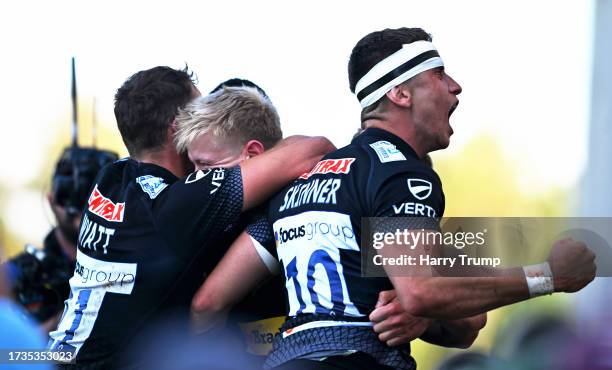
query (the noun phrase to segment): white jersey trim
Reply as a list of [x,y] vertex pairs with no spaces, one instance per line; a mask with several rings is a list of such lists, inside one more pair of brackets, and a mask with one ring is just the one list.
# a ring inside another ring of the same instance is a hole
[[284,331],[282,334],[284,338],[301,331],[316,328],[340,326],[370,327],[374,326],[372,322],[362,322],[340,321],[335,321],[331,320],[329,321],[312,321]]
[[280,264],[276,258],[266,249],[256,239],[249,235],[250,238],[256,250],[262,261],[266,266],[270,273],[276,275],[280,273]]

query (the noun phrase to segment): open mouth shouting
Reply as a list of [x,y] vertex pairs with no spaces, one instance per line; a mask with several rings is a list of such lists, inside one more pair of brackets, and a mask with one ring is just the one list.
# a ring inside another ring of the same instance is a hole
[[455,102],[449,109],[448,114],[449,119],[450,117],[456,109],[459,104],[459,101]]

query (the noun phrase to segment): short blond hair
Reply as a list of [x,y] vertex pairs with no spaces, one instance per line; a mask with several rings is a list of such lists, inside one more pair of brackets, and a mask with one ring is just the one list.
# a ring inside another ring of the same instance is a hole
[[176,117],[177,129],[174,138],[174,143],[179,153],[187,151],[188,146],[201,135],[211,132],[214,136],[235,139],[239,145],[243,145],[250,140],[259,140],[267,150],[276,144],[282,137],[282,132],[280,126],[280,119],[276,110],[270,100],[254,88],[250,87],[223,87],[222,89],[214,93],[196,98],[179,111]]

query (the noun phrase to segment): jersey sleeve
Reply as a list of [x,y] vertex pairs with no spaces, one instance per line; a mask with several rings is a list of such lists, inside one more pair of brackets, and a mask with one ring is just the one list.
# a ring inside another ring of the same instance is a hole
[[272,226],[269,222],[265,215],[261,215],[258,219],[254,220],[247,227],[246,232],[250,237],[257,252],[263,262],[271,273],[277,275],[280,271],[280,264],[278,258]]
[[[239,166],[228,169],[220,168],[194,172],[185,178],[173,183],[156,201],[154,209],[157,226],[169,239],[180,238],[189,245],[201,246],[205,241],[210,239],[238,219],[243,205],[243,188],[240,168]],[[180,243],[176,245],[185,245]]]
[[432,169],[417,169],[395,173],[384,180],[377,191],[374,200],[374,216],[378,218],[384,218],[385,229],[391,227],[395,229],[422,229],[439,230],[439,222],[444,212],[444,196],[439,178]]

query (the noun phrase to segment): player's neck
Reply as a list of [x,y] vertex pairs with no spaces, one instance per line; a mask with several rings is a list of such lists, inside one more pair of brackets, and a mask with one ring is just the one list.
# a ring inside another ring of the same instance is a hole
[[419,141],[414,129],[414,125],[408,124],[405,122],[394,122],[390,120],[368,120],[366,123],[366,128],[372,127],[384,130],[393,134],[401,139],[409,145],[415,151],[419,158],[423,158],[427,153]]
[[138,156],[132,156],[133,159],[140,162],[154,164],[164,168],[173,174],[178,177],[184,177],[187,173],[186,162],[184,158],[181,156],[172,148],[166,147],[158,151],[153,151],[144,153]]

